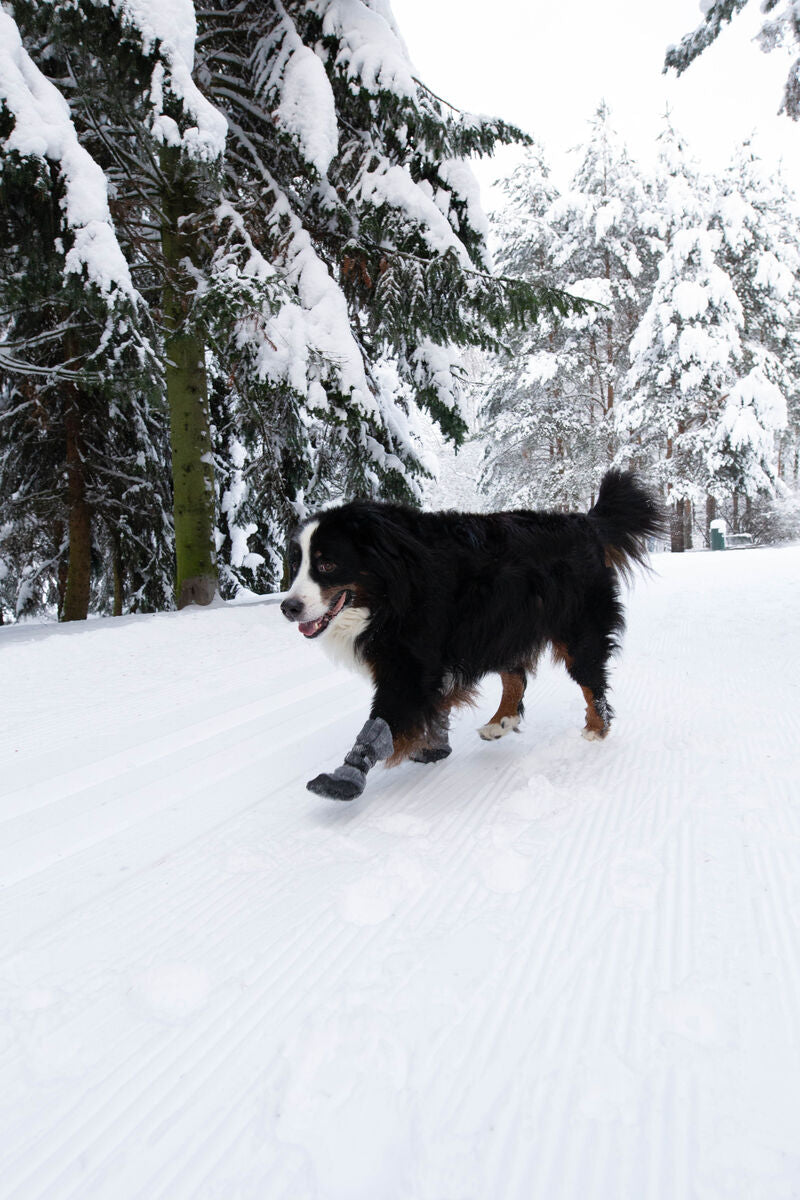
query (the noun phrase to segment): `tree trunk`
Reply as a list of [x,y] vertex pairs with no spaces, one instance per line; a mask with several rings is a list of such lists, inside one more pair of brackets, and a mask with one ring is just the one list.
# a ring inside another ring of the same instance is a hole
[[706,545],[710,546],[711,542],[710,535],[710,530],[711,522],[716,519],[716,498],[710,495],[706,496],[706,527],[705,531],[706,537]]
[[111,534],[112,555],[113,599],[113,616],[122,616],[124,601],[124,576],[120,543],[118,536],[113,530]]
[[82,443],[79,401],[81,392],[76,388],[71,388],[65,414],[68,516],[69,544],[69,563],[61,617],[63,621],[83,620],[87,619],[90,596],[91,564],[91,515],[86,496],[86,484]]
[[693,548],[693,506],[691,501],[687,500],[684,503],[684,543],[685,549],[690,550]]
[[161,160],[167,182],[163,199],[162,246],[166,270],[162,298],[165,328],[166,376],[167,398],[170,414],[176,562],[176,602],[179,609],[191,603],[209,604],[217,591],[218,577],[214,540],[215,498],[208,391],[204,342],[187,313],[195,285],[181,265],[186,260],[195,261],[197,249],[186,219],[194,210],[192,180],[182,171],[178,151],[166,148]]
[[684,512],[685,500],[676,500],[671,519],[671,551],[674,553],[680,553],[685,551],[685,521]]
[[166,372],[171,436],[176,562],[176,598],[178,609],[190,603],[207,604],[213,600],[218,582],[214,542],[215,500],[207,389],[203,342],[190,334],[167,337],[165,347],[168,361]]

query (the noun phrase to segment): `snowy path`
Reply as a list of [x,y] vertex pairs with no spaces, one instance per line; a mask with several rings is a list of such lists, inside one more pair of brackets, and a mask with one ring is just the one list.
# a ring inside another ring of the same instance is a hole
[[80,627],[0,629],[0,659],[5,705],[0,741],[0,1196],[5,1200],[206,1200],[789,1200],[800,1187],[800,548],[658,558],[659,577],[637,583],[612,697],[619,717],[606,744],[581,740],[581,694],[560,669],[543,666],[530,694],[522,736],[484,744],[473,733],[496,696],[492,679],[480,712],[459,717],[447,763],[373,771],[364,797],[350,806],[324,801],[305,792],[304,780],[339,761],[367,711],[366,685],[334,668],[266,603],[103,622]]

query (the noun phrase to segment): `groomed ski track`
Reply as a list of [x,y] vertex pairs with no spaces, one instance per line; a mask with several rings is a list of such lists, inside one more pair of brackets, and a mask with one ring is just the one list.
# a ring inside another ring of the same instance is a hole
[[4,706],[0,748],[0,1197],[8,1200],[791,1200],[800,1185],[800,548],[662,557],[629,596],[629,629],[614,671],[615,727],[605,744],[581,740],[582,696],[563,671],[544,663],[529,690],[522,733],[488,745],[475,736],[499,690],[490,679],[480,709],[457,718],[453,756],[442,765],[375,769],[361,800],[340,805],[306,793],[305,779],[340,762],[368,711],[367,685],[334,667],[266,602],[60,627],[27,625],[0,630]]

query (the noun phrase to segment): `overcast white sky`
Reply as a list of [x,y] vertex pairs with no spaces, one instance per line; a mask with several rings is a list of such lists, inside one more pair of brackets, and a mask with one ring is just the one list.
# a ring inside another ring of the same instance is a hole
[[[636,155],[649,156],[667,103],[672,110],[674,123],[685,135],[698,158],[715,167],[725,164],[731,146],[757,129],[765,157],[782,158],[795,187],[800,191],[800,124],[776,115],[790,58],[781,51],[766,55],[751,41],[763,21],[758,0],[753,0],[683,76],[661,74],[665,49],[699,24],[702,18],[698,0],[391,0],[393,11],[421,79],[447,101],[469,111],[500,116],[522,127],[544,143],[559,184],[565,185],[575,159],[566,152],[586,137],[586,123],[603,97],[613,110],[615,125]],[[511,168],[514,159],[506,151],[478,170],[486,207],[491,207],[488,183]]]

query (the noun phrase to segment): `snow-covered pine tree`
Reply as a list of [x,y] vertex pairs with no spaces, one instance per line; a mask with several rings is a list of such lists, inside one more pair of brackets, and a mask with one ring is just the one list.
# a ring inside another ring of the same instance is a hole
[[[779,438],[785,437],[783,449],[790,451],[797,431],[798,383],[800,376],[800,253],[796,243],[797,204],[779,173],[768,170],[750,143],[741,146],[721,180],[714,221],[722,233],[721,262],[732,280],[743,311],[742,358],[736,383],[726,399],[713,440],[709,465],[716,493],[740,494],[751,500],[760,494],[772,495],[779,475]],[[790,427],[786,405],[790,404],[794,419]]]
[[[461,116],[429,92],[415,76],[386,4],[296,1],[277,5],[266,23],[262,6],[254,3],[198,8],[208,92],[229,119],[229,192],[245,196],[261,217],[260,251],[294,289],[293,301],[258,323],[249,318],[231,329],[238,350],[232,442],[241,458],[223,498],[223,509],[254,532],[266,509],[275,513],[278,531],[295,514],[337,495],[367,494],[409,500],[419,496],[422,476],[421,439],[415,413],[422,406],[451,439],[463,436],[461,348],[494,345],[503,326],[565,303],[541,281],[529,288],[490,275],[483,222],[474,181],[463,159],[522,136],[500,122]],[[268,559],[277,539],[256,536],[253,543]],[[287,345],[301,351],[287,364]],[[242,576],[237,554],[230,566]],[[232,532],[230,546],[245,544]]]
[[[3,602],[14,613],[52,604],[66,620],[86,617],[98,548],[110,529],[119,543],[121,510],[151,518],[159,491],[153,485],[151,462],[143,451],[157,434],[140,384],[149,353],[139,298],[110,214],[106,177],[80,140],[67,103],[29,57],[10,14],[0,13],[0,193],[2,200],[0,275],[0,305],[3,315],[0,347],[0,555],[4,558]],[[154,579],[152,553],[139,569],[150,604],[164,603]],[[117,397],[112,411],[110,382],[113,378]],[[147,430],[146,439],[130,435]]]
[[650,197],[647,183],[615,132],[607,104],[601,103],[590,125],[590,133],[569,191],[559,198],[553,191],[540,157],[520,167],[506,187],[507,205],[497,224],[501,245],[499,260],[503,268],[532,280],[549,270],[560,285],[601,305],[560,323],[544,321],[514,337],[509,351],[490,372],[483,415],[493,439],[483,483],[506,502],[576,507],[591,501],[593,488],[616,451],[612,413],[628,367],[628,345],[653,284],[654,262],[648,234]]
[[[800,119],[800,11],[799,0],[762,0],[762,12],[768,15],[757,37],[763,51],[784,50],[793,56],[784,87],[783,99],[780,110],[793,120]],[[717,38],[725,24],[729,23],[747,4],[749,0],[705,0],[702,6],[704,17],[703,23],[691,33],[684,36],[679,44],[668,49],[665,59],[664,70],[674,69],[680,75]],[[787,459],[794,460],[792,471],[796,487],[798,468],[798,456],[796,430],[796,401],[791,393],[789,399],[789,418],[784,441],[781,468]]]
[[[413,496],[420,470],[414,422],[420,400],[452,436],[460,437],[458,348],[494,344],[503,325],[534,316],[540,308],[581,308],[544,285],[538,289],[489,276],[477,197],[462,156],[521,136],[501,123],[453,115],[416,80],[386,4],[359,0],[307,0],[269,5],[226,3],[196,11],[189,0],[162,5],[20,0],[15,10],[30,46],[40,48],[43,68],[69,87],[76,127],[113,184],[114,209],[139,289],[161,326],[161,350],[171,422],[179,601],[208,598],[216,580],[215,543],[229,553],[232,575],[265,561],[261,582],[275,581],[282,531],[290,513],[342,491]],[[117,41],[136,57],[116,105],[90,81],[115,72],[109,46]],[[264,532],[254,555],[247,546],[255,524]],[[225,529],[215,532],[215,484]],[[212,424],[209,373],[214,377],[216,419]]]
[[663,246],[658,282],[650,305],[631,344],[630,394],[618,412],[619,429],[629,439],[618,457],[628,463],[642,456],[674,502],[674,546],[690,545],[694,508],[704,499],[706,526],[721,501],[732,501],[736,513],[740,495],[750,502],[761,494],[771,495],[778,475],[777,435],[786,425],[786,397],[795,397],[797,373],[797,252],[791,240],[790,200],[779,184],[768,179],[749,148],[744,148],[721,180],[702,176],[669,123],[662,137],[656,232]]
[[[563,503],[572,491],[572,482],[558,477],[559,463],[567,470],[572,459],[558,452],[575,441],[576,429],[558,387],[546,387],[551,376],[552,348],[558,334],[546,318],[538,324],[535,338],[522,328],[510,332],[500,356],[488,361],[480,383],[484,390],[478,415],[478,436],[486,441],[485,459],[479,485],[490,497],[492,507],[532,507]],[[554,248],[550,213],[558,192],[552,181],[543,146],[535,142],[510,176],[500,184],[506,203],[492,218],[497,243],[496,262],[503,273],[520,278],[539,279],[549,270]]]
[[662,248],[655,289],[631,343],[631,366],[625,400],[619,404],[615,420],[623,442],[618,457],[623,462],[647,466],[648,473],[661,484],[673,507],[673,547],[678,550],[691,543],[692,506],[706,496],[712,485],[710,453],[724,401],[739,377],[742,358],[743,309],[721,259],[721,232],[713,225],[712,214],[717,191],[713,180],[703,176],[668,116],[659,139],[657,198],[653,231]]
[[[260,586],[278,581],[286,526],[308,507],[337,495],[369,494],[412,500],[418,493],[421,466],[415,413],[421,404],[451,437],[461,437],[459,346],[494,343],[502,326],[536,315],[540,307],[568,309],[570,302],[544,285],[536,289],[490,276],[476,188],[462,158],[523,135],[501,123],[452,114],[417,81],[386,4],[299,0],[270,6],[224,0],[211,8],[199,3],[195,79],[226,120],[228,130],[208,259],[201,265],[194,236],[194,274],[205,273],[194,309],[214,362],[215,390],[213,432],[220,515],[218,538],[224,580]],[[190,289],[185,279],[181,289],[184,306]]]

